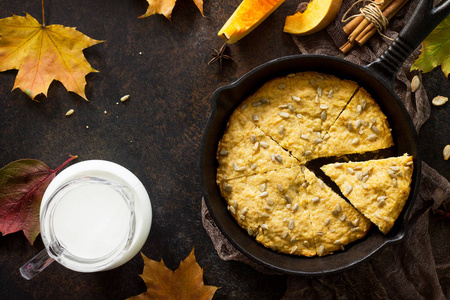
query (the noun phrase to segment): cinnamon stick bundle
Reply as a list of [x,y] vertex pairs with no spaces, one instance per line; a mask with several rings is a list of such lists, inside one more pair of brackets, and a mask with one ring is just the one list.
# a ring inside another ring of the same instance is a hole
[[[343,27],[344,32],[348,35],[348,40],[340,49],[344,54],[351,50],[353,46],[357,44],[361,46],[365,44],[377,31],[377,30],[373,23],[372,23],[363,16],[358,16],[351,21]],[[390,20],[409,0],[386,0],[382,2],[378,2],[380,10],[382,11],[383,16]]]

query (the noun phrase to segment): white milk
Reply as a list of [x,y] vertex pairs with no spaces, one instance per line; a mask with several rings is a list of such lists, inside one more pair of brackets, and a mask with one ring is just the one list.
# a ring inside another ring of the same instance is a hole
[[[41,235],[50,256],[63,265],[73,270],[83,272],[92,272],[111,269],[119,266],[128,261],[137,254],[144,244],[149,234],[152,218],[152,211],[149,197],[143,185],[133,173],[119,165],[111,162],[99,160],[91,160],[77,163],[65,169],[51,182],[43,196],[41,204]],[[123,194],[110,186],[98,183],[83,185],[72,189],[68,188],[66,194],[62,193],[59,201],[48,201],[54,192],[73,180],[88,177],[96,177],[125,187],[128,198],[134,199],[131,205],[123,198]],[[133,234],[129,235],[129,228],[134,229]],[[49,219],[49,211],[53,211]],[[51,207],[53,202],[58,204]]]
[[106,185],[98,184],[91,184],[89,185],[81,186],[67,193],[60,201],[54,212],[53,223],[55,235],[65,249],[75,256],[87,259],[94,259],[102,257],[111,253],[120,246],[121,242],[127,238],[130,225],[131,218],[127,204],[119,193],[115,190]]

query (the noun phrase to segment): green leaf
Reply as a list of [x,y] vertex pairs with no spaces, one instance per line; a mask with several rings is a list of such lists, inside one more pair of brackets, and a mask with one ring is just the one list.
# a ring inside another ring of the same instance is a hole
[[425,73],[430,71],[440,65],[443,72],[447,78],[450,72],[450,14],[440,23],[422,43],[422,49],[421,53],[412,66],[410,70],[419,70]]

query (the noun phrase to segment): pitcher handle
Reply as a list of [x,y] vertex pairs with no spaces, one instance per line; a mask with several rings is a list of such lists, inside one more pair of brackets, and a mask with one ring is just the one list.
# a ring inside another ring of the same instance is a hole
[[47,251],[45,248],[20,268],[20,272],[22,276],[23,277],[28,280],[29,280],[35,276],[43,270],[55,260],[49,256]]

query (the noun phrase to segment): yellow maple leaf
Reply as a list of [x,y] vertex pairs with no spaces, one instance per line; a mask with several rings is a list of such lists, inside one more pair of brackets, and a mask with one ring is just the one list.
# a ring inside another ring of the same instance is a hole
[[203,271],[196,261],[193,249],[188,257],[183,261],[181,261],[180,265],[174,272],[166,267],[162,259],[158,262],[150,259],[141,253],[144,260],[144,268],[143,272],[140,276],[144,281],[147,287],[147,291],[131,298],[136,300],[143,299],[172,299],[183,300],[194,299],[203,300],[212,299],[218,287],[204,285],[203,278]]
[[86,75],[92,72],[97,72],[89,63],[84,56],[82,50],[86,48],[102,42],[88,37],[74,28],[55,25],[43,26],[34,18],[27,13],[25,17],[15,15],[0,20],[0,72],[13,69],[19,69],[13,89],[19,88],[33,99],[41,93],[46,96],[49,87],[53,80],[59,80],[68,91],[72,91],[87,100],[85,93]]
[[[139,17],[142,18],[147,17],[151,15],[158,14],[162,14],[169,20],[171,20],[171,15],[174,7],[176,3],[176,0],[148,0],[146,1],[150,4],[145,14]],[[202,16],[204,16],[203,11],[203,0],[193,0],[193,1],[202,14]]]

